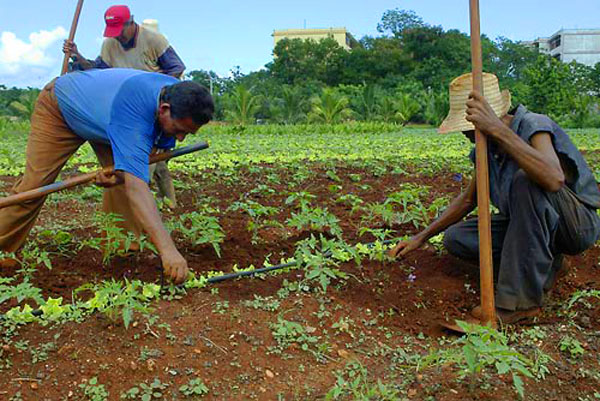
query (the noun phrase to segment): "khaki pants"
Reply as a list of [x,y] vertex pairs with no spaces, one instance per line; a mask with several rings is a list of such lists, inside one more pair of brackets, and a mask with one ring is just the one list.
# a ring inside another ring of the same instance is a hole
[[[85,141],[70,130],[61,114],[54,91],[54,80],[43,89],[38,98],[31,121],[31,131],[27,142],[25,172],[12,189],[12,193],[19,193],[53,183],[67,161]],[[0,210],[0,250],[6,252],[15,252],[23,245],[45,201],[44,197],[5,208]],[[132,232],[137,236],[141,233],[141,226],[137,222],[123,186],[118,186],[104,190],[103,197],[103,211],[120,214],[123,218],[122,227]],[[98,143],[91,144],[102,166],[113,165],[112,151],[109,145]]]

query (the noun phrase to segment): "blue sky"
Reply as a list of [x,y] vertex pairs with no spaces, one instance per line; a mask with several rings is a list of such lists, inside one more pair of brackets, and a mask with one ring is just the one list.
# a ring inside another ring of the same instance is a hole
[[[357,39],[365,35],[375,35],[377,24],[385,10],[396,8],[413,10],[428,23],[468,32],[468,0],[349,0],[343,1],[319,0],[288,1],[256,0],[250,1],[214,0],[125,0],[121,3],[108,0],[85,0],[76,39],[80,52],[89,58],[95,57],[99,52],[103,27],[103,13],[110,5],[126,3],[138,21],[148,18],[158,18],[161,32],[167,36],[190,70],[195,69],[213,70],[225,76],[232,67],[239,65],[244,73],[262,68],[272,57],[273,40],[271,36],[274,29],[300,28],[304,26],[315,28],[346,26]],[[59,45],[68,32],[77,0],[0,0],[0,83],[9,86],[40,86],[59,73],[62,57]],[[562,28],[600,28],[600,0],[543,1],[537,0],[481,0],[482,32],[493,38],[504,36],[514,40],[530,40],[540,36],[548,36]]]

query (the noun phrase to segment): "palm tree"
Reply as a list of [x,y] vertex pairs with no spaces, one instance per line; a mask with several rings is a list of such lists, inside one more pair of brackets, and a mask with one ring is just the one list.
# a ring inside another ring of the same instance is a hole
[[252,94],[252,92],[243,85],[238,85],[235,89],[229,96],[228,108],[225,111],[225,115],[227,119],[237,124],[242,125],[252,124],[254,121],[254,117],[260,108],[259,97]]
[[419,111],[420,107],[419,103],[413,99],[409,94],[398,94],[398,97],[390,96],[386,96],[381,99],[378,105],[378,113],[384,122],[397,122],[404,125]]
[[36,101],[38,97],[40,90],[30,88],[30,89],[20,95],[18,100],[12,101],[9,105],[11,109],[15,112],[17,116],[27,120],[31,118],[34,110]]
[[435,126],[439,126],[447,114],[449,109],[449,101],[447,92],[443,92],[435,93],[430,89],[426,94],[428,97],[428,99],[425,110],[425,118],[428,123]]
[[399,94],[399,95],[396,101],[396,107],[397,111],[395,115],[396,120],[402,125],[405,125],[420,109],[419,103],[415,100],[408,94]]
[[359,99],[359,107],[360,113],[364,120],[369,121],[374,118],[377,107],[377,88],[373,85],[364,85],[363,90]]
[[281,98],[277,99],[276,105],[271,106],[271,112],[277,119],[285,124],[295,124],[302,120],[306,117],[305,111],[307,103],[306,99],[303,96],[299,87],[292,87],[287,85],[283,87]]
[[337,95],[333,89],[329,88],[325,88],[321,96],[312,99],[312,108],[309,114],[309,119],[314,122],[329,124],[333,124],[347,118],[351,115],[351,111],[348,107],[349,102],[346,97]]
[[383,96],[380,100],[378,104],[378,113],[382,120],[387,123],[390,122],[394,122],[396,117],[397,110],[397,106],[395,101],[392,96]]

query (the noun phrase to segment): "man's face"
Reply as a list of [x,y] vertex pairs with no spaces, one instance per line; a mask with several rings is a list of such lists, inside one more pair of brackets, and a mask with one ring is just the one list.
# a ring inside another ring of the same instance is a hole
[[132,38],[135,32],[134,26],[134,22],[127,22],[123,27],[123,28],[119,36],[114,39],[118,40],[121,44],[127,44]]
[[191,117],[187,117],[179,119],[171,118],[170,105],[166,103],[162,103],[159,108],[158,117],[159,125],[167,137],[174,137],[179,141],[183,141],[188,134],[193,134],[200,128],[199,124],[195,123]]

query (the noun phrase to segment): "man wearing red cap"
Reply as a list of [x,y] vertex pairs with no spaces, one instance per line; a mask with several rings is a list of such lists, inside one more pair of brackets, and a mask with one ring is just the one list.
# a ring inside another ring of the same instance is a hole
[[[70,54],[74,61],[73,68],[79,70],[86,70],[94,68],[131,68],[151,72],[160,72],[178,78],[182,76],[185,69],[185,65],[163,35],[155,30],[148,29],[135,23],[128,7],[123,5],[117,5],[109,8],[104,15],[106,26],[104,33],[105,39],[102,46],[101,55],[94,60],[88,60],[79,53],[75,43],[66,40],[63,47],[63,51]],[[151,171],[158,185],[158,197],[169,199],[172,205],[176,206],[176,197],[173,183],[165,161],[155,165],[156,170]]]
[[74,68],[84,70],[95,68],[131,68],[151,72],[160,72],[178,78],[184,73],[185,66],[177,54],[162,34],[151,29],[146,29],[135,22],[128,7],[123,5],[109,7],[104,16],[106,27],[104,33],[105,39],[103,43],[100,56],[94,60],[88,60],[79,53],[75,43],[66,40],[62,51],[70,53],[74,61]]

